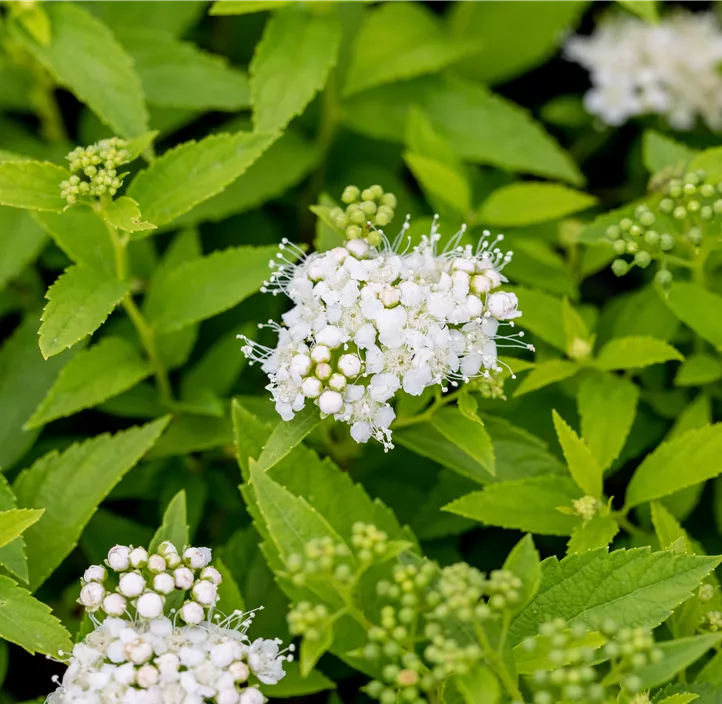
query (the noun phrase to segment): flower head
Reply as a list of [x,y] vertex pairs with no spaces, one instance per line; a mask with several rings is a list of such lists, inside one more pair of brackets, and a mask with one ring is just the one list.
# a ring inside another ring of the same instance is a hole
[[[127,704],[261,704],[266,700],[253,682],[274,685],[285,675],[283,665],[294,657],[279,647],[281,640],[249,639],[246,634],[255,612],[235,612],[226,618],[214,610],[222,575],[210,565],[211,553],[207,548],[188,548],[180,553],[172,543],[164,542],[153,555],[143,548],[116,546],[110,550],[107,561],[111,574],[102,566],[91,566],[83,575],[79,600],[96,626],[82,642],[75,645],[71,654],[60,654],[68,667],[57,690],[48,698],[49,704],[114,704],[121,701]],[[165,606],[171,592],[188,597],[178,610]]]
[[260,362],[270,381],[267,387],[283,420],[289,420],[308,403],[315,403],[322,414],[350,424],[352,437],[359,443],[375,438],[387,449],[392,447],[390,426],[396,415],[390,403],[400,391],[419,396],[429,386],[439,385],[442,390],[477,377],[489,378],[502,372],[496,348],[503,345],[532,348],[521,341],[523,333],[504,335],[499,332],[521,315],[515,293],[499,289],[506,280],[501,271],[511,258],[496,246],[504,237],[491,238],[486,230],[477,246],[460,244],[465,234],[464,228],[441,249],[436,218],[429,235],[413,248],[406,241],[407,221],[393,244],[381,231],[370,227],[367,237],[351,237],[344,246],[308,255],[284,238],[277,260],[271,262],[273,274],[262,290],[288,296],[295,306],[283,316],[283,325],[270,321],[267,326],[278,332],[278,343],[274,349],[246,340],[242,350],[254,362]]

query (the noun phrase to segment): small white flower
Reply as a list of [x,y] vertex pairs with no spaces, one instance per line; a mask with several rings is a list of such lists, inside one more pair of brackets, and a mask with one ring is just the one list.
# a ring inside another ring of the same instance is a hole
[[164,573],[167,567],[167,564],[165,558],[157,554],[152,554],[148,559],[147,565],[150,572],[157,574]]
[[191,591],[193,598],[200,604],[204,606],[211,606],[217,601],[217,588],[213,582],[205,580],[200,580],[195,583]]
[[350,379],[356,378],[360,374],[362,365],[359,357],[355,354],[343,354],[338,361],[338,369],[343,375]]
[[159,618],[163,614],[164,604],[163,597],[152,590],[141,595],[137,600],[136,607],[138,614],[144,618],[151,619]]
[[180,610],[180,616],[184,622],[190,625],[196,625],[201,623],[205,616],[205,612],[202,606],[195,602],[186,602]]
[[324,387],[322,382],[320,379],[313,377],[308,377],[302,382],[301,387],[304,395],[308,398],[314,399],[321,395]]
[[498,320],[504,320],[513,319],[521,316],[521,312],[517,310],[518,301],[516,295],[510,292],[496,292],[489,295],[487,302],[490,314]]
[[248,653],[248,664],[252,672],[262,683],[271,685],[276,683],[284,677],[283,663],[287,658],[283,655],[279,653],[279,645],[280,641],[259,638],[252,643]]
[[129,559],[130,549],[126,546],[117,545],[109,551],[108,558],[108,564],[114,571],[119,572],[127,570],[130,564]]
[[327,415],[331,415],[339,412],[343,406],[343,397],[339,392],[331,390],[326,390],[319,396],[319,407],[322,413]]
[[200,548],[190,547],[185,550],[183,554],[184,562],[190,567],[194,569],[201,569],[207,566],[211,560],[211,551],[207,548]]
[[246,689],[241,693],[240,698],[240,704],[264,704],[265,698],[261,692],[255,688],[251,687]]
[[129,562],[131,566],[136,569],[144,567],[147,563],[148,559],[148,553],[143,547],[139,547],[132,550],[129,555]]
[[157,668],[152,665],[145,665],[139,669],[136,675],[136,681],[139,686],[146,689],[158,683],[160,675]]
[[208,580],[217,586],[221,584],[223,580],[221,573],[215,568],[211,566],[207,566],[201,571],[200,578],[204,580]]
[[136,572],[127,572],[120,577],[118,589],[119,593],[126,597],[136,597],[143,593],[146,585],[146,581],[140,573]]
[[97,610],[101,605],[105,596],[106,591],[102,584],[95,582],[88,582],[81,590],[79,600],[80,604],[87,608],[88,610],[93,611]]
[[170,594],[175,588],[175,578],[170,574],[164,572],[153,576],[152,585],[153,590],[161,594]]
[[184,590],[190,589],[195,581],[194,573],[187,567],[180,567],[175,569],[173,573],[176,588]]
[[87,568],[84,573],[83,578],[83,582],[96,582],[103,583],[107,578],[107,570],[101,565],[94,565]]
[[127,601],[121,594],[113,593],[114,594],[109,594],[103,599],[102,610],[109,616],[113,616],[118,617],[124,615],[127,609]]

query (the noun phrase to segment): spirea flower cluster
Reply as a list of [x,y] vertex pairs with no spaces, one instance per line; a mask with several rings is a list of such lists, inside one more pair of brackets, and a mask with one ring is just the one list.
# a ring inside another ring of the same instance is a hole
[[[79,600],[96,626],[66,659],[68,668],[59,687],[48,699],[49,704],[200,704],[210,701],[219,704],[263,704],[265,699],[253,681],[275,685],[284,675],[283,664],[293,657],[279,650],[280,640],[250,639],[246,635],[254,614],[235,612],[226,618],[214,612],[222,577],[210,564],[211,552],[208,548],[187,548],[181,553],[168,541],[151,554],[143,548],[118,545],[111,549],[105,564],[88,567],[82,579]],[[180,608],[170,607],[169,602],[178,603]]]
[[[263,290],[287,295],[295,306],[283,316],[283,325],[268,321],[279,337],[275,349],[247,340],[242,350],[251,360],[260,362],[270,381],[268,389],[283,420],[290,420],[309,403],[315,403],[323,416],[331,416],[350,425],[352,437],[361,444],[374,437],[388,449],[392,447],[390,426],[396,415],[390,403],[401,390],[416,397],[430,386],[456,385],[475,377],[490,377],[502,372],[496,351],[499,344],[530,347],[521,343],[522,334],[504,335],[501,331],[521,315],[514,292],[500,290],[506,279],[501,272],[511,257],[496,246],[503,236],[492,239],[486,231],[477,246],[460,244],[465,234],[464,228],[441,250],[436,218],[430,233],[417,246],[402,248],[409,220],[392,245],[380,230],[368,229],[369,236],[350,239],[345,246],[308,255],[284,239],[277,260],[271,262],[273,273]],[[377,247],[369,245],[369,240],[380,242]]]
[[126,142],[119,138],[114,137],[97,142],[87,147],[78,147],[72,150],[66,157],[70,165],[72,176],[60,184],[62,197],[66,199],[69,205],[75,204],[80,196],[101,196],[106,195],[114,196],[122,184],[124,174],[118,174],[117,167],[129,162],[131,155]]
[[620,125],[630,118],[645,114],[663,115],[674,129],[691,130],[699,117],[713,131],[722,127],[722,76],[718,69],[722,56],[722,33],[713,14],[676,12],[655,25],[622,14],[603,22],[592,36],[575,36],[566,45],[566,57],[589,70],[593,87],[585,96],[586,109],[610,125]]

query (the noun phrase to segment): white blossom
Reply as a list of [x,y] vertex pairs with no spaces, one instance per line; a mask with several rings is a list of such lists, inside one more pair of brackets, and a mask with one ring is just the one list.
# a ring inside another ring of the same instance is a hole
[[718,69],[722,56],[722,34],[714,14],[677,11],[654,25],[623,14],[603,22],[591,36],[577,36],[569,40],[566,46],[566,57],[580,64],[590,72],[592,87],[584,99],[587,110],[610,125],[619,125],[638,115],[653,114],[663,115],[674,129],[691,130],[699,117],[712,130],[722,129],[722,76]]
[[492,240],[486,231],[476,248],[461,244],[464,228],[440,252],[436,219],[431,232],[418,246],[399,251],[408,223],[392,246],[384,237],[379,248],[369,247],[365,241],[353,239],[345,247],[308,255],[284,240],[270,280],[263,287],[267,292],[288,294],[295,306],[283,316],[283,326],[271,321],[266,326],[278,332],[279,338],[275,349],[247,340],[242,350],[254,362],[260,362],[270,381],[267,387],[283,420],[289,420],[309,402],[315,403],[323,415],[330,415],[351,425],[352,438],[361,443],[375,437],[387,450],[392,446],[390,426],[396,416],[390,403],[400,391],[419,396],[429,386],[440,385],[443,390],[471,378],[500,372],[496,345],[532,347],[521,342],[522,333],[501,336],[498,329],[521,315],[515,294],[497,289],[507,281],[501,272],[511,257],[496,246],[503,236]]

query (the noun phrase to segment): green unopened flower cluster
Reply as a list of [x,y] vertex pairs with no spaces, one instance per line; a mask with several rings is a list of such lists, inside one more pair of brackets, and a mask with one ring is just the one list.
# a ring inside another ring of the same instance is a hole
[[477,392],[485,399],[495,399],[506,400],[504,389],[504,377],[503,370],[489,370],[488,375],[482,375],[470,380],[467,384],[468,390]]
[[559,701],[607,703],[617,701],[620,691],[628,697],[638,697],[640,702],[649,701],[641,691],[643,684],[636,672],[653,662],[658,662],[664,655],[656,646],[652,633],[640,628],[619,628],[615,622],[608,620],[602,626],[601,631],[609,640],[600,647],[589,647],[588,628],[582,624],[569,625],[564,619],[558,618],[541,625],[538,638],[526,640],[524,646],[531,651],[540,650],[547,653],[547,659],[555,666],[551,670],[539,669],[530,677],[530,686],[534,691],[533,704],[553,704]]
[[302,636],[310,641],[318,641],[321,636],[321,630],[329,621],[329,612],[327,608],[324,604],[312,604],[307,601],[302,601],[290,610],[287,617],[290,633],[294,635]]
[[71,205],[77,202],[81,196],[92,196],[99,197],[105,195],[114,196],[122,185],[124,174],[118,174],[118,167],[130,161],[131,155],[126,141],[113,136],[86,147],[77,147],[68,154],[66,158],[70,165],[72,176],[60,184],[61,195]]
[[665,186],[662,198],[654,208],[643,204],[636,208],[633,217],[626,217],[607,228],[606,234],[617,254],[630,256],[631,260],[620,257],[613,262],[612,269],[616,275],[623,276],[635,266],[645,268],[655,259],[659,259],[663,265],[654,278],[659,284],[666,286],[672,282],[672,275],[666,265],[665,254],[686,245],[694,249],[700,245],[711,222],[722,215],[722,182],[715,184],[708,182],[705,172],[700,170],[687,173],[681,178],[671,179]]
[[361,190],[356,186],[351,185],[344,189],[341,199],[346,205],[345,209],[338,207],[332,209],[329,214],[330,219],[336,227],[344,231],[348,240],[362,239],[372,246],[378,246],[383,238],[376,228],[382,228],[388,225],[394,217],[397,201],[394,193],[385,193],[382,187],[377,184]]
[[572,504],[574,512],[583,519],[584,522],[592,519],[597,513],[602,504],[595,498],[589,495],[585,495],[579,499],[572,500]]

